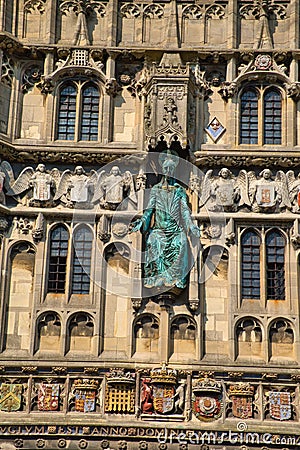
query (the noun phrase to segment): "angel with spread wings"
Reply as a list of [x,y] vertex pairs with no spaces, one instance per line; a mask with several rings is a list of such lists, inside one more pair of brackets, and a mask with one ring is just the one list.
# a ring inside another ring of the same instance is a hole
[[289,197],[292,207],[292,211],[295,213],[300,213],[300,172],[296,178],[295,175],[293,171],[289,170],[286,174],[286,180],[288,188]]
[[273,179],[271,170],[265,168],[259,175],[260,178],[257,179],[253,171],[248,173],[249,183],[249,197],[252,204],[252,208],[254,212],[275,212],[284,208],[291,209],[292,205],[290,200],[289,193],[288,179],[286,174],[282,171],[278,171],[276,174],[275,179]]
[[222,168],[219,172],[218,177],[213,177],[213,170],[208,170],[203,180],[202,191],[200,199],[200,208],[206,204],[207,204],[207,209],[213,211],[236,211],[238,207],[243,205],[250,206],[250,201],[248,195],[248,179],[246,170],[241,170],[238,176],[234,177],[231,171],[226,168]]
[[70,207],[74,207],[74,205],[82,204],[90,204],[94,191],[94,185],[97,181],[97,172],[92,169],[89,175],[86,174],[82,166],[76,166],[73,173],[68,169],[64,171],[60,179],[54,198],[54,200],[60,199],[61,202],[66,204],[66,206]]
[[137,202],[137,198],[135,190],[134,185],[132,174],[128,171],[122,174],[118,166],[113,166],[108,175],[104,170],[100,172],[95,190],[93,200],[94,203],[100,201],[100,205],[106,209],[110,209],[114,210],[122,203],[125,198],[128,198],[135,206]]
[[40,206],[45,205],[51,200],[51,190],[55,189],[57,182],[60,177],[60,174],[57,168],[52,169],[50,173],[47,172],[44,164],[38,164],[35,171],[32,167],[25,167],[15,181],[12,169],[7,171],[9,178],[9,188],[7,191],[7,196],[17,196],[27,191],[31,190],[33,194],[29,195],[29,205],[33,206],[40,205]]

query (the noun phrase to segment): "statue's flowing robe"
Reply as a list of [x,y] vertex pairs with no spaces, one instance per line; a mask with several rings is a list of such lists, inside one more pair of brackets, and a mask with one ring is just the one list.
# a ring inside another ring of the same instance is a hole
[[[181,186],[177,184],[165,186],[161,183],[152,187],[148,204],[142,219],[143,224],[142,233],[148,233],[146,239],[146,259],[144,268],[145,282],[145,287],[175,286],[179,288],[185,288],[189,269],[189,260],[187,235],[192,225],[191,216],[187,201],[187,197],[185,191]],[[151,227],[151,220],[154,216],[154,225]]]

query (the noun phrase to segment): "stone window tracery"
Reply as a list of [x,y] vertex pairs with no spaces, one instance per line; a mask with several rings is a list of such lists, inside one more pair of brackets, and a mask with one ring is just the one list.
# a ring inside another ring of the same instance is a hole
[[59,92],[58,113],[58,122],[56,136],[58,140],[77,141],[98,141],[99,121],[99,107],[100,95],[98,87],[94,83],[74,82],[69,82],[62,85]]
[[91,267],[93,243],[93,231],[87,226],[82,225],[76,228],[72,237],[72,248],[70,253],[71,269],[68,269],[69,261],[69,233],[64,225],[57,225],[51,230],[50,235],[49,261],[48,270],[48,293],[65,294],[63,293],[76,294],[90,294]]
[[280,91],[274,87],[268,88],[262,85],[259,87],[248,87],[244,89],[240,97],[240,139],[239,137],[240,144],[263,145],[282,145],[282,106],[283,100]]

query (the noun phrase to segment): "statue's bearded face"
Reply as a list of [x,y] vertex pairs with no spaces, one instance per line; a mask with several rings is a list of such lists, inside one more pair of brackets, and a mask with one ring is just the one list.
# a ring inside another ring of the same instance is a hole
[[176,165],[175,164],[172,160],[166,160],[163,165],[162,168],[163,170],[163,174],[167,176],[173,176],[174,174]]

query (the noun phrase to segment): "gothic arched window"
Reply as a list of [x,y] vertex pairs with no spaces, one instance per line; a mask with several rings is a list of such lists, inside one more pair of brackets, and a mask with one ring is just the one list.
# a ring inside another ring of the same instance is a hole
[[285,300],[285,252],[286,240],[283,233],[279,230],[275,229],[263,230],[258,231],[249,229],[243,234],[241,240],[241,296],[243,300],[248,299],[275,300]]
[[48,292],[57,293],[65,293],[66,281],[67,261],[68,249],[69,233],[65,227],[61,225],[57,225],[51,232],[50,237],[50,253],[48,273]]
[[87,227],[79,227],[75,232],[73,236],[73,262],[72,266],[73,270],[72,272],[71,293],[74,294],[89,294],[90,286],[91,258],[92,254],[93,234],[91,230]]
[[239,140],[240,144],[261,145],[282,145],[282,97],[280,90],[272,87],[270,88],[264,85],[245,88],[240,97],[240,113]]
[[77,141],[81,140],[86,141],[98,141],[99,121],[99,109],[100,95],[98,87],[95,84],[78,81],[76,82],[70,82],[62,85],[59,94],[58,117],[58,121],[56,137],[58,140]]

